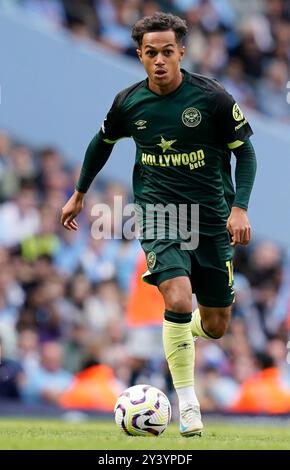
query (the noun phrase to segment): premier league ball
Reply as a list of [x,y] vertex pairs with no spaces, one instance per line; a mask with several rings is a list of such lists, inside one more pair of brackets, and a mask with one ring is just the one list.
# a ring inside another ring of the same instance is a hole
[[115,416],[115,420],[118,427],[128,435],[133,436],[158,436],[166,430],[171,418],[171,408],[170,403],[167,397],[162,391],[155,387],[143,384],[130,387],[123,392],[119,397],[114,408]]

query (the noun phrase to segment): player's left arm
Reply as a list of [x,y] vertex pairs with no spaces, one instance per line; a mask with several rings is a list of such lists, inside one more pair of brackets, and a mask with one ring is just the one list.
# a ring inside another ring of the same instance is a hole
[[217,128],[221,139],[235,155],[237,160],[235,173],[236,193],[234,201],[230,215],[227,221],[227,228],[232,237],[232,245],[240,244],[245,245],[249,243],[251,235],[251,228],[247,213],[248,204],[256,173],[256,159],[255,152],[249,138],[253,132],[247,120],[239,106],[234,99],[219,83],[213,92],[212,101]]
[[235,173],[236,193],[231,212],[227,222],[227,228],[232,236],[232,240],[231,245],[241,244],[246,246],[249,242],[251,237],[251,228],[247,213],[250,196],[253,186],[257,167],[255,151],[249,138],[247,141],[234,149],[233,150],[237,160]]

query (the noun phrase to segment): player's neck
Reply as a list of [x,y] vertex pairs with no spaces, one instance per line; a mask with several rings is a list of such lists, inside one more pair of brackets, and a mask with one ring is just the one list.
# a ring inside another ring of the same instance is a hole
[[183,78],[183,74],[181,70],[179,70],[179,72],[175,78],[169,83],[163,86],[159,86],[159,85],[151,81],[149,77],[148,82],[148,86],[150,90],[159,95],[165,95],[169,94],[173,92],[179,87],[182,82]]

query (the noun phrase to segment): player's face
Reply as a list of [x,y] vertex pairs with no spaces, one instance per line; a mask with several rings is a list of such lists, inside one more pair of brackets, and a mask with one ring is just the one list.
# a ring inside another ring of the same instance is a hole
[[137,49],[137,53],[147,73],[149,80],[149,85],[150,89],[159,94],[165,94],[169,93],[178,87],[182,80],[182,75],[180,69],[180,62],[184,55],[184,47],[177,43],[174,31],[168,29],[168,31],[144,33],[141,47]]

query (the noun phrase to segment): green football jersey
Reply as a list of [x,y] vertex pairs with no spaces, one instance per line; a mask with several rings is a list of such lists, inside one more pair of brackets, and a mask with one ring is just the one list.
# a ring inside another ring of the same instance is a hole
[[117,95],[100,131],[100,136],[105,142],[113,144],[119,139],[125,137],[132,137],[136,144],[136,157],[133,175],[133,185],[135,202],[144,208],[146,204],[199,204],[199,234],[213,235],[224,231],[235,193],[231,176],[231,150],[240,145],[252,135],[252,130],[237,103],[216,80],[183,71],[183,81],[177,89],[166,95],[158,95],[149,89],[147,80],[140,82],[121,92]]

